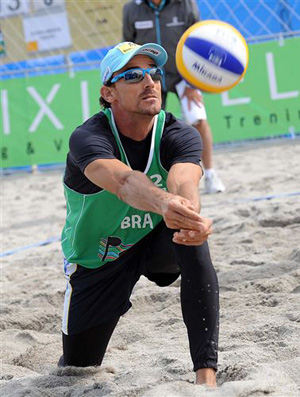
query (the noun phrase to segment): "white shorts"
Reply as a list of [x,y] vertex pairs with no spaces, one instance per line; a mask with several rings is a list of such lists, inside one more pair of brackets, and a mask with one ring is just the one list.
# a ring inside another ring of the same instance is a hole
[[[207,118],[205,107],[202,103],[200,106],[194,103],[191,103],[191,107],[189,111],[188,106],[188,100],[186,96],[182,98],[185,88],[188,84],[183,80],[175,86],[176,90],[180,100],[181,106],[182,115],[184,120],[187,124],[192,125],[196,124],[200,120],[206,120]],[[198,92],[202,95],[201,91],[199,89]]]

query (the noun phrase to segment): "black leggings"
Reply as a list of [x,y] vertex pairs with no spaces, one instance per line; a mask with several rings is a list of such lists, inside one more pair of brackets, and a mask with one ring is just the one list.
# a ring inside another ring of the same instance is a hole
[[[135,271],[130,273],[126,267],[127,263],[122,264],[119,274],[125,269],[125,273],[121,277],[124,281],[118,285],[118,294],[121,285],[125,284],[132,273],[132,283],[125,286],[128,296],[128,302],[133,287],[140,275],[144,275],[160,286],[170,285],[181,273],[181,303],[184,322],[187,328],[191,355],[195,371],[201,368],[212,368],[217,369],[217,354],[219,319],[219,298],[218,283],[215,271],[212,264],[207,243],[196,247],[189,247],[172,243],[172,238],[174,231],[166,228],[163,222],[148,236],[141,241],[133,257],[139,256],[139,260],[134,262]],[[123,313],[112,312],[113,316],[102,322],[77,333],[67,335],[63,334],[63,341],[64,365],[82,366],[101,365],[109,341],[120,317]],[[134,268],[132,257],[129,262],[130,269]],[[76,283],[73,288],[76,293]],[[82,270],[87,273],[89,269]],[[82,299],[82,287],[80,290]],[[108,296],[114,296],[113,292]]]

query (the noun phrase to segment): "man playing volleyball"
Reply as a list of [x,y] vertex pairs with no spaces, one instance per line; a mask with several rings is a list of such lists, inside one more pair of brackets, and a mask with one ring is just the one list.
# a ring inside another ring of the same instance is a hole
[[163,73],[162,67],[167,60],[167,54],[161,46],[152,43],[141,46],[126,41],[110,50],[101,63],[102,86],[100,102],[105,110],[96,114],[75,130],[71,136],[64,181],[65,195],[67,203],[67,217],[62,236],[62,246],[65,258],[65,274],[68,281],[65,296],[63,323],[63,355],[59,365],[88,366],[101,364],[110,338],[119,319],[131,306],[130,299],[131,291],[142,274],[160,287],[168,286],[181,275],[181,298],[183,318],[188,334],[191,355],[196,375],[196,383],[215,387],[216,381],[219,305],[218,300],[218,282],[210,257],[207,240],[212,231],[210,219],[200,216],[198,185],[203,172],[200,163],[202,142],[197,131],[161,109],[161,80]]

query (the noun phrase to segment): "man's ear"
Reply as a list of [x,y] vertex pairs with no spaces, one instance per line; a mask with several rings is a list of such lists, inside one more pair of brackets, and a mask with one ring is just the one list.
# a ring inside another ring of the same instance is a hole
[[105,85],[101,87],[100,93],[103,99],[104,98],[108,103],[112,103],[114,101],[115,97],[115,91],[113,87],[111,86],[105,86]]

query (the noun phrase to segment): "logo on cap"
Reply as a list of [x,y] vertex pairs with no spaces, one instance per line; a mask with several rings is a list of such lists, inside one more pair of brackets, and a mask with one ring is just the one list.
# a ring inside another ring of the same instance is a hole
[[128,42],[125,43],[117,47],[123,54],[127,53],[127,52],[132,50],[132,49],[140,47],[141,46],[134,43]]
[[150,53],[155,56],[157,57],[158,56],[162,53],[161,52],[155,49],[151,48],[145,48],[141,50],[140,53]]

